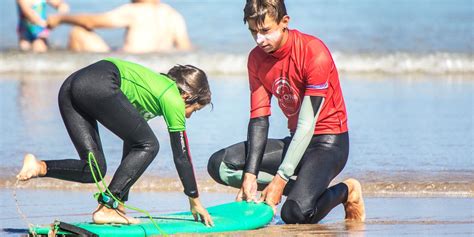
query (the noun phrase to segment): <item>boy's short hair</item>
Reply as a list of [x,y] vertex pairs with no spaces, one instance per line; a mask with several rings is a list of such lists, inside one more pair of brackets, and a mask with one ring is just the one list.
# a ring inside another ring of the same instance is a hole
[[286,7],[283,0],[247,0],[246,4],[244,8],[244,23],[246,23],[250,20],[256,20],[257,25],[263,24],[264,20],[267,15],[275,19],[277,23],[281,21],[284,16],[287,15]]

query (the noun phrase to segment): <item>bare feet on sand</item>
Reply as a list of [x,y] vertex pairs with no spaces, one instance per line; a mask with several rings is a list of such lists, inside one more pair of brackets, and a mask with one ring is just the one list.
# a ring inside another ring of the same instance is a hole
[[114,209],[108,208],[103,205],[99,204],[98,208],[96,210],[93,214],[92,218],[94,223],[99,224],[109,224],[113,223],[118,224],[136,224],[140,223],[140,220],[132,217],[127,216],[121,211],[117,209]]
[[46,175],[47,169],[46,163],[44,161],[38,160],[35,156],[31,154],[26,154],[28,155],[25,155],[22,168],[18,175],[16,176],[18,180],[22,181],[26,181],[32,178],[38,177]]
[[350,178],[343,182],[348,186],[348,197],[347,202],[344,203],[345,213],[346,213],[345,218],[346,221],[352,221],[361,222],[365,221],[365,207],[362,195],[362,191],[361,184],[355,179]]

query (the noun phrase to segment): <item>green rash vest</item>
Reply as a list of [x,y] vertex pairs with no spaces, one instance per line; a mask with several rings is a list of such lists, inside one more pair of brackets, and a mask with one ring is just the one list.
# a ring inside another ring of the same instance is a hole
[[107,58],[103,60],[111,62],[116,65],[120,73],[121,81],[120,89],[125,95],[131,103],[147,121],[157,116],[163,116],[168,128],[169,132],[177,132],[185,130],[185,105],[175,82],[165,75],[158,73],[138,64],[114,58]]

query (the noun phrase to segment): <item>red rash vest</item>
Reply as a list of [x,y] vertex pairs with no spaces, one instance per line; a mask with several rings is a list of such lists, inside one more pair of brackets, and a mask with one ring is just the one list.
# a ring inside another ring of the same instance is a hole
[[296,130],[299,112],[301,105],[304,96],[319,96],[325,98],[315,129],[314,134],[339,134],[348,131],[346,109],[341,89],[337,70],[329,50],[320,39],[300,32],[296,30],[289,30],[287,41],[281,48],[271,54],[267,54],[257,46],[250,53],[248,61],[248,70],[251,94],[251,118],[271,115],[271,98],[273,94],[278,100],[279,106],[288,119],[288,128],[293,134]]

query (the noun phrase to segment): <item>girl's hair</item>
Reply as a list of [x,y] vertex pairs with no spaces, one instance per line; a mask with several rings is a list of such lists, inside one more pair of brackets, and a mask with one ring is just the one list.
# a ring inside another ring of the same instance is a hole
[[177,65],[170,69],[168,73],[167,72],[168,77],[175,81],[179,90],[181,94],[188,93],[190,97],[185,100],[185,104],[191,105],[197,103],[200,105],[204,106],[211,103],[211,93],[208,82],[206,74],[200,69],[194,66],[190,65]]
[[257,25],[261,25],[264,21],[266,16],[272,17],[278,24],[287,13],[285,5],[284,0],[247,0],[246,4],[244,8],[244,23],[247,23],[248,20],[256,20]]

